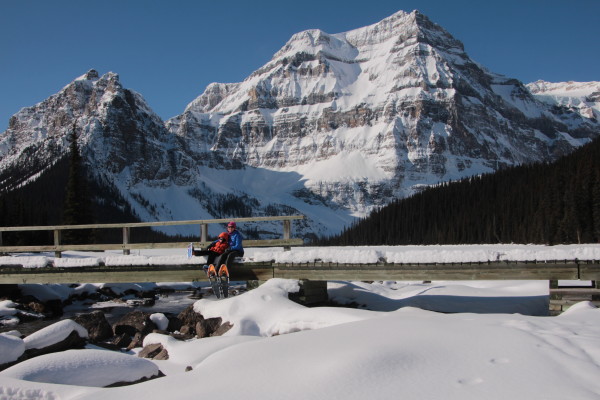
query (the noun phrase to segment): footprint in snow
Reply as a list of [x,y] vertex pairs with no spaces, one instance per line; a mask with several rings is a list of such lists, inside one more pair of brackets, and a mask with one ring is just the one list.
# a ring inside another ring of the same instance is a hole
[[475,378],[466,378],[458,379],[457,382],[460,386],[471,386],[480,384],[484,382],[482,378],[477,377]]

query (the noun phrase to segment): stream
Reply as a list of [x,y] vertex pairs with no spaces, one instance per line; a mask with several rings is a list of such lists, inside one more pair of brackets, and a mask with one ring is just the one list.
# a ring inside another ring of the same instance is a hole
[[65,319],[69,319],[79,314],[91,313],[98,310],[103,311],[107,320],[111,325],[118,321],[123,315],[136,310],[152,313],[170,313],[176,315],[198,300],[194,295],[194,291],[175,291],[177,292],[163,293],[159,294],[156,299],[155,304],[150,306],[140,305],[130,305],[125,302],[109,301],[92,303],[90,300],[78,301],[64,307],[62,316],[50,319],[40,319],[21,323],[17,325],[5,326],[0,326],[0,333],[15,330],[26,336],[43,328]]

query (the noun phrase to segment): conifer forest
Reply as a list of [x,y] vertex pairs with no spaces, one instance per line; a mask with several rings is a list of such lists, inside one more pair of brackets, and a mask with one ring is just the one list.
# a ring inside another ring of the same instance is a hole
[[340,234],[321,241],[322,245],[402,245],[520,243],[549,244],[598,243],[600,239],[600,139],[596,140],[551,164],[539,163],[503,169],[495,173],[478,176],[429,188],[408,198],[396,200],[349,227]]

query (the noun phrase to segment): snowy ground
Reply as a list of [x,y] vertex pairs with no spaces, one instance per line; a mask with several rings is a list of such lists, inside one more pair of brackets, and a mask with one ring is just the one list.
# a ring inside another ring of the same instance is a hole
[[[171,357],[166,361],[152,361],[125,354],[92,348],[39,357],[19,364],[0,373],[0,399],[164,399],[212,398],[221,399],[380,399],[397,398],[420,399],[599,399],[600,393],[600,311],[588,302],[579,303],[558,317],[527,316],[523,313],[497,313],[517,297],[522,307],[539,307],[538,299],[549,294],[546,281],[446,282],[377,282],[370,284],[355,282],[330,282],[328,287],[331,298],[364,304],[367,309],[307,308],[287,300],[287,292],[297,290],[298,281],[274,279],[256,289],[225,300],[206,298],[194,303],[195,309],[206,317],[220,316],[234,324],[233,328],[223,336],[180,342],[161,334],[149,334],[144,344],[161,342]],[[406,257],[430,257],[461,258],[461,251],[520,259],[586,259],[599,259],[600,245],[548,247],[544,256],[543,246],[463,247],[404,248]],[[32,340],[60,334],[60,325],[26,340],[7,334],[0,335],[0,349],[3,354]],[[403,253],[396,248],[351,248],[319,253],[319,258],[373,253],[377,256]],[[152,375],[159,369],[168,376],[135,385],[116,388],[100,388],[120,376],[131,379]],[[415,307],[421,301],[444,304],[451,314],[426,311]],[[248,257],[271,257],[279,251],[264,249],[271,255],[258,255],[260,250],[249,252]],[[321,250],[306,249],[309,259]],[[476,302],[477,312],[467,312]]]

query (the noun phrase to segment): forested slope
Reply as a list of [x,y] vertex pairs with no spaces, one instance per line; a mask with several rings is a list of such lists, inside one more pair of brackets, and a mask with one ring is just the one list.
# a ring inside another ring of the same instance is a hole
[[331,245],[378,245],[435,244],[522,243],[554,244],[563,243],[596,243],[600,241],[600,141],[596,140],[551,164],[534,164],[508,168],[495,173],[474,177],[457,182],[446,183],[425,190],[409,198],[397,200],[344,230],[340,235],[331,237],[320,243]]

